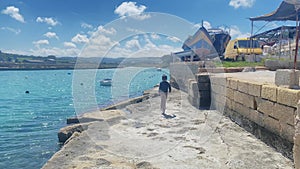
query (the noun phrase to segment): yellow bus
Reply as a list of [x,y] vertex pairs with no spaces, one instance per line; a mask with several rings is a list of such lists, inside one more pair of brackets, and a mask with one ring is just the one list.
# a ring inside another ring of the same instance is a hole
[[243,60],[244,61],[246,56],[252,54],[256,55],[260,55],[262,54],[262,50],[257,40],[256,39],[242,38],[236,38],[238,39],[231,40],[228,44],[225,51],[224,59],[229,60],[233,60],[235,61],[239,60]]

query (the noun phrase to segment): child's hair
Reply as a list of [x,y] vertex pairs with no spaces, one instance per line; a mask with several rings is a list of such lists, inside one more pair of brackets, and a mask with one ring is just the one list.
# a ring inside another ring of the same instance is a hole
[[162,80],[167,80],[167,76],[165,74],[163,75],[162,76]]

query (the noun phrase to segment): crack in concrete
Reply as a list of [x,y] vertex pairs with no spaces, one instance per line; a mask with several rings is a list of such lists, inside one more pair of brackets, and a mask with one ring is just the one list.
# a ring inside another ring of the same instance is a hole
[[231,164],[230,163],[230,162],[229,158],[231,157],[231,149],[230,151],[231,146],[225,141],[225,135],[224,137],[221,130],[222,129],[218,127],[220,126],[216,127],[215,131],[214,132],[218,134],[220,137],[218,138],[220,138],[222,143],[226,146],[226,150],[227,154],[226,152],[227,157],[228,157],[226,162],[224,163],[227,165]]

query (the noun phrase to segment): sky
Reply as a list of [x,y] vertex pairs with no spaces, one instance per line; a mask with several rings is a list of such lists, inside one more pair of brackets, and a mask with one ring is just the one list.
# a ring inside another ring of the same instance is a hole
[[[145,56],[160,56],[174,52],[182,51],[181,46],[183,42],[188,36],[193,35],[202,24],[207,28],[222,28],[227,30],[233,38],[249,36],[251,31],[251,23],[248,18],[265,14],[274,11],[280,4],[283,0],[135,0],[131,1],[113,0],[0,0],[0,49],[2,52],[40,56],[54,55],[59,57],[66,56],[84,56],[89,57],[100,56],[119,57],[128,56],[132,57]],[[284,25],[290,25],[294,22],[272,22],[267,24],[262,31]],[[264,22],[255,22],[254,29],[254,33],[267,23]]]

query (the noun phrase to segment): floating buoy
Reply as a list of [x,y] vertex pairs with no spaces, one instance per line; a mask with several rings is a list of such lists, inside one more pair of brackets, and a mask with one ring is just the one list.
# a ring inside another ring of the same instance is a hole
[[27,94],[31,93],[29,91],[25,91],[26,95]]

